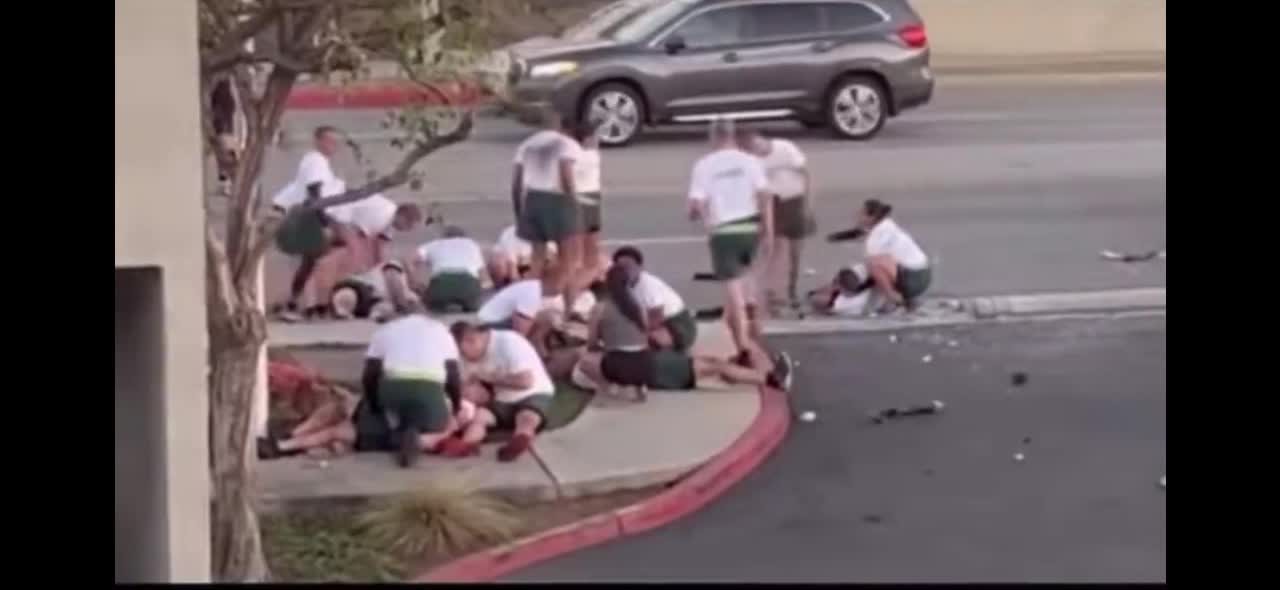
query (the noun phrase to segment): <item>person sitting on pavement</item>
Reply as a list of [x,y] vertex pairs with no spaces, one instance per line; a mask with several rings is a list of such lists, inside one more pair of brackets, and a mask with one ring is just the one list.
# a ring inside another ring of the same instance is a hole
[[428,242],[417,249],[415,275],[424,277],[423,299],[432,313],[447,313],[452,307],[469,314],[479,309],[483,292],[481,281],[485,266],[484,254],[480,246],[459,227],[449,226],[443,230],[443,238]]
[[639,250],[631,246],[625,246],[614,251],[613,264],[624,266],[630,272],[632,293],[644,310],[647,318],[652,346],[659,349],[670,348],[683,352],[690,350],[696,340],[698,327],[695,319],[680,295],[662,279],[644,269],[644,258]]
[[394,427],[366,432],[366,445],[373,450],[398,450],[398,462],[403,467],[411,466],[423,452],[437,452],[442,441],[448,438],[454,425],[451,408],[460,408],[461,373],[459,349],[450,329],[442,323],[421,313],[413,313],[386,323],[374,333],[367,351],[362,383],[373,416],[394,418]]
[[406,313],[416,304],[420,303],[419,297],[409,286],[404,264],[393,259],[369,271],[348,278],[336,284],[330,298],[330,309],[334,319],[372,319],[380,322],[399,313]]
[[893,207],[876,199],[869,199],[864,203],[859,220],[859,226],[866,231],[866,265],[877,292],[893,306],[902,306],[909,310],[916,308],[921,297],[931,284],[931,267],[929,259],[917,242],[890,217]]
[[[493,288],[500,289],[516,281],[527,278],[531,269],[533,246],[518,236],[516,226],[512,224],[502,231],[497,240],[490,250],[487,258],[488,272]],[[548,258],[555,259],[555,244],[548,244]]]
[[[465,364],[465,381],[470,385],[482,385],[493,392],[492,404],[478,411],[476,419],[471,423],[472,436],[466,440],[474,440],[477,430],[481,441],[487,428],[511,429],[513,433],[511,440],[498,450],[498,460],[504,462],[514,461],[526,451],[546,423],[546,414],[555,395],[555,387],[537,351],[529,341],[515,331],[491,329],[487,326],[460,321],[450,327]],[[451,454],[469,453],[470,449],[445,449]],[[455,437],[460,443],[449,442],[445,445],[471,444]]]
[[819,288],[809,293],[809,302],[812,309],[822,314],[846,317],[862,317],[874,312],[875,297],[874,284],[864,264],[855,264],[840,270],[830,284]]
[[608,271],[604,284],[604,295],[591,312],[586,343],[588,350],[599,353],[599,361],[585,364],[583,368],[594,382],[607,384],[606,392],[615,396],[620,388],[630,389],[637,401],[645,401],[647,385],[654,371],[653,352],[649,345],[650,328],[645,313],[631,292],[631,274],[628,268],[616,264]]

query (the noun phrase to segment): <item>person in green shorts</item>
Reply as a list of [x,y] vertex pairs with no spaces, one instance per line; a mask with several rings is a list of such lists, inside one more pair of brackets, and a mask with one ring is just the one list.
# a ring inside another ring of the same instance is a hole
[[644,257],[636,247],[624,246],[614,251],[612,263],[627,269],[630,274],[632,295],[645,311],[650,329],[650,345],[656,349],[673,349],[679,352],[688,352],[696,342],[698,328],[696,320],[680,295],[662,279],[644,269]]
[[688,196],[690,217],[703,223],[709,234],[708,240],[713,270],[717,278],[725,284],[726,300],[724,316],[739,356],[748,351],[751,339],[747,309],[748,298],[754,299],[755,290],[753,273],[757,254],[767,258],[771,250],[774,236],[774,224],[768,180],[762,163],[758,158],[741,150],[732,120],[718,118],[710,125],[710,135],[713,151],[699,159],[694,167]]
[[919,299],[931,284],[931,264],[928,256],[909,233],[904,230],[890,217],[893,207],[876,199],[869,199],[863,204],[858,221],[860,227],[866,230],[866,263],[877,292],[887,300],[891,306],[900,306],[910,310],[918,307]]
[[419,313],[413,313],[386,323],[373,334],[367,354],[362,380],[369,413],[364,421],[356,420],[358,434],[363,423],[369,425],[366,434],[375,439],[381,434],[375,428],[379,418],[386,420],[402,467],[412,466],[423,452],[440,452],[439,444],[448,438],[452,431],[451,409],[460,407],[461,378],[458,348],[448,328],[439,321]]
[[[517,236],[533,246],[531,276],[540,276],[547,272],[565,299],[565,308],[570,310],[583,287],[576,278],[583,272],[582,249],[583,220],[578,201],[574,173],[575,162],[581,157],[581,146],[571,136],[572,130],[565,128],[559,116],[547,112],[544,128],[527,139],[517,147],[513,164],[512,197],[517,219]],[[557,263],[554,268],[547,268],[548,245],[553,243],[556,247]]]
[[445,228],[441,239],[430,241],[419,247],[416,254],[414,274],[425,278],[422,298],[428,308],[435,313],[446,313],[453,310],[470,313],[479,309],[483,293],[481,278],[487,263],[482,248],[459,227],[450,226]]
[[817,230],[811,202],[812,185],[805,155],[794,142],[779,138],[767,138],[757,131],[748,131],[739,135],[743,150],[758,156],[764,165],[773,197],[771,206],[774,212],[777,245],[768,260],[764,274],[766,286],[766,303],[774,314],[783,302],[775,289],[777,271],[785,265],[787,302],[794,308],[799,308],[798,279],[799,269],[804,243]]
[[555,387],[539,355],[527,339],[513,331],[491,329],[483,325],[460,321],[450,327],[465,365],[465,388],[481,387],[493,392],[491,403],[478,411],[476,417],[461,438],[450,439],[443,451],[451,455],[473,454],[489,427],[513,431],[511,439],[497,451],[497,459],[503,462],[514,461],[526,451],[546,422],[546,414],[554,398]]
[[[728,384],[772,387],[785,392],[791,389],[794,363],[787,355],[781,355],[771,358],[755,344],[750,344],[751,349],[748,353],[750,360],[747,364],[706,355],[696,355],[671,349],[653,351],[650,364],[651,371],[646,384],[648,389],[656,391],[689,391],[697,389],[700,383],[710,379],[717,379]],[[574,368],[572,382],[578,387],[597,392],[606,385],[599,381],[602,371],[603,353],[596,351],[584,353]]]

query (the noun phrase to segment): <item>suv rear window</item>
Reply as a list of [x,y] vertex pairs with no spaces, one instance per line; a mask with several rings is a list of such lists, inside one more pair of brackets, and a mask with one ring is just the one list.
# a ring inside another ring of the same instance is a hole
[[818,4],[806,4],[789,3],[785,4],[761,4],[749,6],[751,25],[751,38],[791,37],[812,35],[821,33],[821,16]]
[[865,4],[853,2],[833,2],[825,5],[828,30],[835,32],[855,30],[882,23],[886,20],[880,13]]

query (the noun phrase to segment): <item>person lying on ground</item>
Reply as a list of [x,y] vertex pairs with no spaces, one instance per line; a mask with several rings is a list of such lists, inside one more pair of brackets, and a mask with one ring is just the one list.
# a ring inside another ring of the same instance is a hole
[[554,397],[555,387],[538,353],[530,342],[518,333],[507,330],[495,330],[483,325],[460,321],[450,327],[465,364],[466,381],[473,384],[482,384],[493,391],[493,399],[488,408],[479,412],[471,427],[480,431],[480,441],[489,427],[512,430],[513,434],[509,442],[498,450],[498,460],[505,462],[514,461],[527,450],[546,423],[546,414]]
[[[769,386],[784,391],[791,391],[794,364],[789,355],[784,352],[770,358],[758,344],[749,341],[744,360],[723,359],[708,355],[699,355],[667,349],[653,351],[645,386],[652,391],[687,391],[697,389],[700,383],[710,379],[718,379],[728,384],[735,385]],[[607,384],[603,368],[604,355],[598,351],[588,351],[582,355],[573,372],[572,381],[576,387],[592,391],[599,391],[603,384]]]
[[[515,224],[502,231],[497,240],[488,253],[487,258],[488,272],[493,288],[500,289],[516,281],[530,277],[532,258],[532,245],[518,236]],[[547,255],[550,260],[554,260],[556,253],[555,244],[549,244]]]
[[621,265],[628,269],[631,279],[631,292],[646,314],[651,346],[658,349],[670,348],[683,352],[690,350],[696,340],[698,327],[695,318],[680,295],[662,279],[644,269],[644,258],[639,250],[631,246],[624,246],[615,251],[613,257],[614,265]]
[[644,401],[647,395],[646,388],[653,372],[653,352],[649,345],[650,328],[645,313],[631,292],[631,271],[623,265],[615,265],[607,273],[602,297],[590,314],[586,342],[588,350],[595,351],[600,355],[599,363],[584,364],[583,369],[592,380],[606,385],[604,392],[615,396],[623,389],[630,390],[636,401]]
[[428,309],[434,313],[445,313],[455,308],[462,312],[471,313],[479,309],[483,292],[481,281],[485,266],[484,254],[480,246],[459,227],[449,226],[443,230],[443,238],[427,242],[418,248],[413,275],[424,278],[423,299]]
[[921,297],[931,284],[931,267],[929,259],[917,242],[890,217],[893,207],[876,199],[865,201],[860,213],[858,225],[867,231],[866,242],[866,263],[876,291],[892,305],[905,307],[909,310],[916,308]]
[[875,296],[874,284],[864,264],[855,264],[839,270],[831,283],[809,293],[809,303],[813,310],[822,314],[846,317],[864,317],[875,311],[874,306],[878,300]]
[[384,263],[375,269],[345,279],[336,285],[330,297],[330,311],[335,319],[372,319],[380,322],[399,314],[407,313],[421,302],[417,294],[410,288],[404,264],[395,260]]

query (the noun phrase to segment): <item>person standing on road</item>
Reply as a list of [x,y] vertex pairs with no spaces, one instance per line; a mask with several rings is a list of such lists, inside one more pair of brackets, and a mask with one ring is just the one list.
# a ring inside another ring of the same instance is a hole
[[574,187],[577,191],[577,201],[582,214],[583,233],[582,238],[582,267],[574,278],[579,289],[586,289],[603,272],[601,251],[602,213],[603,206],[601,154],[596,124],[584,122],[575,127],[575,139],[581,147],[578,159],[574,163]]
[[868,232],[866,240],[866,265],[877,292],[893,305],[902,306],[910,310],[917,306],[919,297],[926,291],[931,282],[931,266],[928,257],[916,241],[891,218],[892,206],[876,199],[870,199],[864,203],[859,220],[859,225]]
[[[574,183],[574,165],[581,156],[581,149],[555,113],[547,113],[545,128],[522,142],[516,150],[512,185],[513,201],[518,217],[517,235],[533,245],[532,275],[541,276],[546,272],[565,298],[565,309],[572,309],[580,289],[576,279],[581,267],[582,218],[576,197],[577,189]],[[552,267],[546,266],[548,243],[556,243],[557,263]]]
[[785,264],[787,302],[794,308],[800,305],[797,287],[800,262],[805,240],[817,230],[811,204],[812,188],[806,157],[794,142],[778,138],[767,138],[758,132],[748,131],[742,134],[743,148],[761,158],[768,176],[778,242],[767,262],[765,274],[767,304],[773,312],[782,302],[775,288],[778,281],[778,272]]
[[758,158],[739,149],[732,120],[718,119],[711,123],[709,133],[713,151],[700,159],[694,166],[688,195],[690,218],[703,223],[709,234],[708,240],[714,275],[725,284],[726,301],[724,316],[739,357],[749,357],[749,343],[752,339],[749,328],[748,297],[755,293],[753,273],[757,255],[767,256],[771,253],[774,228],[772,197],[763,164]]

